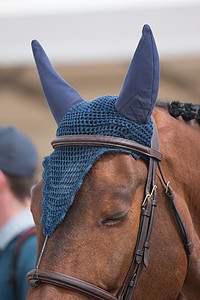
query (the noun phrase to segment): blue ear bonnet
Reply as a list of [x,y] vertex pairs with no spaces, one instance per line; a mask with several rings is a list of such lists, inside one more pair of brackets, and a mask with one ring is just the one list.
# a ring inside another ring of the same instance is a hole
[[[72,204],[75,196],[82,183],[85,176],[101,155],[107,152],[122,152],[130,154],[137,160],[139,155],[128,151],[102,147],[80,146],[70,146],[68,147],[60,147],[55,149],[50,156],[46,157],[43,162],[43,178],[45,182],[43,189],[44,197],[42,204],[43,213],[41,221],[44,230],[44,234],[50,236],[64,218],[69,208]],[[98,135],[104,135],[118,137],[133,140],[150,148],[153,129],[151,118],[148,123],[140,125],[124,117],[117,112],[115,108],[115,104],[119,96],[104,96],[89,102],[84,101],[77,104],[70,109],[64,116],[60,122],[57,131],[57,136],[81,134]]]
[[[106,96],[98,98],[90,102],[85,101],[76,90],[61,78],[52,65],[41,45],[36,41],[32,41],[32,48],[42,87],[49,107],[58,125],[57,136],[86,134],[93,135],[102,135],[118,137],[133,140],[150,148],[153,129],[151,116],[157,97],[159,85],[159,60],[158,53],[153,34],[149,25],[144,25],[141,38],[133,57],[121,91],[119,96]],[[43,214],[41,221],[44,230],[44,234],[50,236],[64,218],[69,208],[72,204],[77,191],[80,187],[85,176],[102,154],[108,152],[124,152],[132,155],[135,159],[139,159],[139,155],[124,150],[120,150],[104,147],[78,146],[56,148],[52,154],[44,159],[43,164],[44,169],[43,176],[45,182],[43,190],[44,196],[42,203]]]

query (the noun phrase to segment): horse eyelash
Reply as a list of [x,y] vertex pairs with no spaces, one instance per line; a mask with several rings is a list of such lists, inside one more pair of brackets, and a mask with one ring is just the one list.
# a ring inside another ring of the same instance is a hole
[[118,217],[114,218],[110,218],[112,217],[106,219],[101,222],[103,226],[105,224],[111,223],[111,224],[116,222],[117,224],[118,221],[122,221],[125,220],[125,219],[130,211],[131,211],[131,209],[127,211],[125,215]]

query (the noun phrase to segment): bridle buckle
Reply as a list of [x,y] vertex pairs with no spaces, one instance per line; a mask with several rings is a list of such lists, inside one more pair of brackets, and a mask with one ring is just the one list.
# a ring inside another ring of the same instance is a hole
[[153,194],[156,189],[157,189],[157,185],[154,185],[150,194],[147,194],[142,204],[142,206],[143,208],[146,204],[148,198],[152,199]]

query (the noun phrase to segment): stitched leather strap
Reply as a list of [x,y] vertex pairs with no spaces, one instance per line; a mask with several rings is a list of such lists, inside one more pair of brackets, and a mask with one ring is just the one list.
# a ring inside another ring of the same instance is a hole
[[85,295],[87,295],[100,300],[117,300],[117,298],[108,292],[102,289],[84,281],[65,275],[55,272],[47,270],[35,269],[34,269],[27,274],[27,279],[30,285],[34,287],[36,287],[41,283],[46,283],[69,289],[74,290]]
[[[154,158],[150,157],[149,161],[148,170],[147,180],[145,190],[145,195],[146,203],[142,205],[139,227],[136,245],[132,262],[124,282],[117,295],[119,300],[129,300],[133,299],[133,297],[138,280],[143,268],[143,265],[146,266],[148,265],[147,251],[149,247],[150,238],[153,224],[154,212],[156,201],[156,194],[154,188],[153,191],[154,191],[152,195],[150,195],[155,183],[156,168],[156,164],[157,160]],[[159,141],[157,129],[154,120],[153,121],[154,128],[151,147],[159,153]]]
[[99,135],[69,135],[65,136],[61,136],[54,139],[51,143],[51,144],[54,149],[58,147],[69,146],[100,146],[118,149],[122,149],[124,150],[136,152],[146,156],[154,158],[159,161],[161,161],[162,155],[160,152],[155,149],[144,146],[134,141],[116,137]]
[[159,162],[158,164],[159,170],[164,183],[167,187],[167,191],[165,192],[166,196],[169,200],[170,203],[175,217],[181,234],[184,246],[187,255],[188,265],[189,268],[189,258],[192,252],[192,243],[190,240],[188,232],[184,222],[182,218],[178,208],[175,201],[175,196],[170,185],[169,186],[164,176]]

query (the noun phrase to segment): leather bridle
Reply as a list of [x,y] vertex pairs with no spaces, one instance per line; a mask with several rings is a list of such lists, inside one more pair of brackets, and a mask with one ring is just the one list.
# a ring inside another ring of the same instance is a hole
[[161,170],[160,163],[162,156],[159,150],[159,141],[157,129],[154,121],[153,120],[154,127],[151,148],[149,148],[131,140],[108,136],[95,135],[74,135],[58,137],[53,140],[52,143],[53,148],[65,146],[100,146],[118,149],[122,149],[135,152],[139,154],[143,157],[147,157],[149,161],[147,179],[146,183],[144,200],[141,206],[141,214],[136,246],[134,251],[131,265],[124,281],[116,296],[114,296],[108,292],[87,282],[65,275],[52,271],[43,270],[39,269],[40,261],[45,248],[48,236],[46,236],[44,244],[35,269],[31,271],[27,274],[27,278],[31,287],[36,287],[43,283],[51,284],[73,290],[95,299],[108,300],[131,300],[133,297],[137,282],[142,270],[143,266],[148,267],[148,252],[153,223],[155,208],[157,204],[156,199],[156,187],[155,183],[156,169],[157,164],[161,174],[162,180],[166,187],[166,195],[169,200],[178,225],[186,252],[189,266],[189,256],[191,253],[191,247],[192,245],[189,239],[187,231],[178,209],[176,205],[173,192],[169,184],[165,179]]

